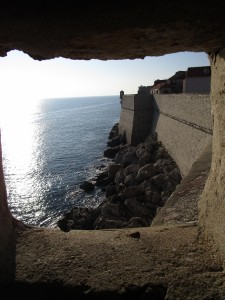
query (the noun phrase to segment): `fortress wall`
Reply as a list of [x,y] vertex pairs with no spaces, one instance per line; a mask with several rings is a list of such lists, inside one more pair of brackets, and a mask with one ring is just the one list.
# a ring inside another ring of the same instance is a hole
[[199,156],[200,154],[211,140],[212,136],[212,123],[210,99],[209,94],[172,94],[166,95],[154,94],[154,117],[153,128],[158,134],[158,139],[162,141],[163,144],[178,165],[183,176],[186,176],[192,165]]
[[121,105],[121,111],[119,125],[119,132],[126,135],[126,139],[128,144],[136,145],[141,142],[143,142],[150,132],[151,126],[153,103],[151,95],[144,93],[133,95],[124,95]]
[[164,146],[177,163],[183,176],[187,175],[188,172],[193,164],[211,140],[211,135],[207,133],[203,132],[185,124],[166,116],[161,115],[158,121],[156,130],[158,134],[158,139],[162,142]]
[[181,94],[155,94],[153,95],[159,110],[163,113],[166,113],[176,117],[177,118],[188,121],[188,122],[193,123],[207,129],[211,130],[212,128],[211,107],[209,94],[188,93],[188,94],[183,93]]
[[186,175],[197,158],[211,140],[212,136],[212,120],[209,94],[172,94],[166,95],[154,94],[154,110],[153,129],[158,133],[158,137],[162,142],[165,147],[177,163],[183,175]]
[[156,131],[158,134],[158,139],[162,142],[164,146],[177,163],[184,177],[187,174],[193,164],[200,154],[211,140],[212,136],[212,122],[210,100],[209,94],[158,94],[150,95],[142,93],[135,95],[124,95],[121,105],[121,112],[119,126],[120,133],[126,133],[127,143],[135,145],[144,141],[149,134]]

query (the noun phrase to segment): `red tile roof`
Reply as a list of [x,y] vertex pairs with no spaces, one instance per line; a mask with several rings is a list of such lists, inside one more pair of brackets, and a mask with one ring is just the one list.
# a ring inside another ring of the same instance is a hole
[[167,83],[159,83],[155,85],[150,89],[152,90],[156,90],[154,89],[159,90],[163,88],[171,88],[171,85]]

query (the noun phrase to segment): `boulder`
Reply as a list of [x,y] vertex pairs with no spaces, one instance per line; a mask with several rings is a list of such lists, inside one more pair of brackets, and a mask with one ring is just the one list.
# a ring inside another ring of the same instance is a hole
[[114,181],[116,184],[124,183],[125,176],[124,173],[124,169],[122,168],[116,173]]
[[146,206],[142,203],[138,202],[136,198],[127,198],[124,203],[127,211],[127,214],[131,216],[135,216],[142,217],[148,219],[150,215],[149,211]]
[[122,193],[121,196],[124,198],[132,198],[140,195],[143,194],[143,190],[140,187],[136,186],[132,186],[130,187],[126,187]]
[[94,186],[91,182],[85,181],[81,184],[80,183],[80,188],[84,190],[86,192],[93,191],[95,187]]
[[120,150],[120,146],[115,146],[117,147],[111,147],[107,148],[104,152],[104,156],[108,158],[114,158],[116,155]]
[[134,186],[135,184],[135,180],[136,176],[134,174],[131,174],[126,176],[125,175],[124,184],[126,187]]
[[107,198],[108,197],[113,196],[116,192],[116,188],[114,183],[110,183],[106,188],[105,194]]
[[120,204],[112,203],[105,203],[101,208],[101,215],[106,219],[115,220],[119,220],[123,218],[123,222],[124,220],[124,211],[123,206],[122,208]]
[[153,165],[152,164],[148,164],[144,166],[139,169],[136,179],[137,184],[141,183],[142,182],[146,179],[148,179],[154,176],[155,174],[155,169]]
[[136,155],[138,159],[143,156],[146,152],[145,148],[145,144],[143,143],[142,143],[137,146]]
[[163,174],[159,174],[157,175],[152,177],[151,180],[151,181],[153,185],[161,190],[163,190],[165,181],[165,175]]
[[146,152],[144,152],[144,154],[138,159],[138,163],[140,166],[141,167],[145,165],[153,162],[154,160],[154,155],[152,154],[150,154]]
[[109,164],[109,165],[107,169],[108,173],[108,178],[112,180],[116,179],[115,178],[116,173],[122,168],[123,168],[123,165],[122,164],[118,164],[113,163]]
[[133,173],[137,174],[140,168],[139,164],[133,163],[131,164],[125,168],[124,172],[125,176],[132,174],[135,174]]
[[138,217],[132,217],[128,222],[128,227],[131,228],[144,227],[146,227],[150,226],[150,222],[147,222],[144,218]]
[[128,224],[126,220],[122,221],[123,220],[114,220],[106,219],[102,216],[100,216],[96,221],[94,225],[94,229],[97,230],[102,229],[121,228],[128,227]]

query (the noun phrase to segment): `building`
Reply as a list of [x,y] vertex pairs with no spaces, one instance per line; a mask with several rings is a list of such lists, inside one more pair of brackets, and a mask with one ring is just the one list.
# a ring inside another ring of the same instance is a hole
[[[167,84],[167,87],[169,83],[167,83],[168,80],[167,79],[161,80],[158,79],[154,81],[154,85],[151,87],[149,92],[151,93],[149,94],[164,93],[164,89],[163,86]],[[166,85],[165,87],[166,93],[168,93],[167,90]]]
[[170,84],[171,84],[172,92],[173,93],[182,93],[183,91],[183,80],[184,80],[186,75],[186,71],[177,71],[173,76],[169,78]]
[[177,71],[173,76],[168,79],[162,80],[157,80],[155,81],[153,86],[150,91],[151,94],[159,93],[159,94],[178,93],[182,93],[183,91],[183,81],[185,77],[186,73],[186,71]]
[[150,90],[152,86],[141,86],[143,85],[139,86],[138,90],[138,94],[142,93],[146,93],[149,94],[150,92]]
[[210,92],[211,80],[211,67],[209,66],[204,66],[202,67],[191,67],[187,69],[186,75],[184,80],[183,81],[183,92],[186,93],[208,93]]
[[211,71],[211,66],[205,66],[203,67],[190,67],[185,71],[178,71],[172,76],[168,79],[159,80],[159,79],[155,80],[153,86],[139,86],[138,93],[144,93],[142,92],[153,94],[159,94],[182,93],[210,93]]

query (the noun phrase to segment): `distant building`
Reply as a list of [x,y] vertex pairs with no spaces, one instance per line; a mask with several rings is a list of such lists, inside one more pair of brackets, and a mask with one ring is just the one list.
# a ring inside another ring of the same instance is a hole
[[141,86],[143,85],[139,86],[138,90],[138,94],[142,93],[146,93],[149,94],[150,92],[150,90],[151,86]]
[[173,93],[182,93],[183,91],[183,80],[184,80],[186,75],[186,71],[177,71],[173,76],[169,78],[170,84],[171,84],[172,92]]
[[202,67],[191,67],[187,69],[186,75],[184,80],[183,81],[183,92],[186,93],[208,93],[210,92],[211,82],[211,67],[209,66],[204,66]]
[[170,84],[171,83],[159,83],[155,85],[154,85],[151,90],[151,94],[165,94],[172,93],[172,88]]
[[[167,82],[168,80],[167,79],[163,80],[160,80],[158,79],[154,81],[154,85],[152,86],[151,87],[149,92],[151,93],[149,94],[164,93],[163,85],[164,86],[165,84],[169,84]],[[166,92],[167,93],[168,93],[166,89],[165,88]]]
[[164,79],[162,80],[158,79],[154,81],[154,86],[139,86],[138,93],[162,94],[179,93],[210,93],[211,71],[211,66],[206,66],[204,67],[190,67],[185,71],[178,71],[172,76],[168,79]]

